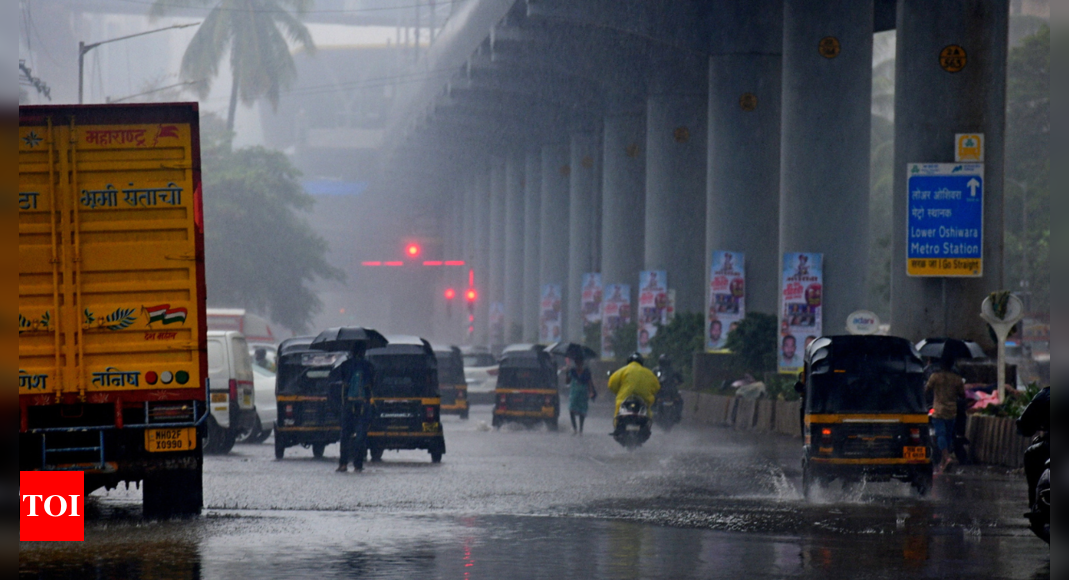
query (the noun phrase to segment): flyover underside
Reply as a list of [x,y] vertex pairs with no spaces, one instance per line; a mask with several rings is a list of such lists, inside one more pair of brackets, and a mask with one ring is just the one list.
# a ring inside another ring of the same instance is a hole
[[[984,277],[948,282],[949,300],[942,306],[942,281],[905,276],[905,197],[896,195],[891,331],[916,340],[942,331],[986,341],[982,326],[970,315],[986,291],[1001,286],[1001,213],[1007,0],[953,0],[936,10],[920,0],[790,0],[649,2],[642,0],[471,0],[458,4],[459,19],[446,25],[419,65],[426,71],[454,69],[455,73],[407,87],[391,116],[391,165],[414,180],[463,175],[465,216],[460,246],[470,256],[480,294],[473,341],[499,343],[515,337],[531,340],[547,329],[542,290],[559,285],[565,339],[584,340],[580,285],[583,273],[601,272],[605,284],[627,284],[637,291],[639,270],[665,270],[677,312],[709,313],[711,256],[721,250],[745,254],[747,312],[780,313],[784,252],[823,254],[822,311],[824,334],[842,333],[849,312],[869,308],[868,220],[873,32],[899,26],[895,190],[903,192],[906,162],[954,162],[950,142],[955,132],[985,132],[989,187],[985,200]],[[938,66],[937,52],[949,44],[964,44],[977,58],[963,73],[949,73]],[[973,98],[954,100],[964,90]]]

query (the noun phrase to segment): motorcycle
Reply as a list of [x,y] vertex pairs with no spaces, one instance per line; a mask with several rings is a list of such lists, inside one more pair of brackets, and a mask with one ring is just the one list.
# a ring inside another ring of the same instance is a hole
[[1031,512],[1024,515],[1030,522],[1030,529],[1040,538],[1049,544],[1050,542],[1050,462],[1048,458],[1046,464],[1046,468],[1041,476],[1037,486],[1035,495],[1036,499]]
[[666,373],[657,368],[655,373],[662,387],[653,405],[653,420],[655,424],[666,432],[670,432],[674,426],[681,422],[684,402],[675,386],[678,382],[677,373]]
[[647,405],[640,397],[632,396],[624,400],[615,419],[615,428],[612,434],[615,441],[630,451],[636,449],[646,442],[651,437],[651,421]]

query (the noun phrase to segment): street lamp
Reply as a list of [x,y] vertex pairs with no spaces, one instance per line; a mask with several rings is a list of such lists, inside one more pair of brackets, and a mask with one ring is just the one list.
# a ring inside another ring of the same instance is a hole
[[200,21],[194,23],[180,24],[167,27],[124,36],[88,44],[83,41],[79,41],[79,54],[78,61],[79,71],[78,94],[78,103],[82,104],[84,101],[83,97],[84,93],[84,63],[85,55],[90,51],[104,44],[112,43],[120,41],[164,31],[191,27],[199,25]]

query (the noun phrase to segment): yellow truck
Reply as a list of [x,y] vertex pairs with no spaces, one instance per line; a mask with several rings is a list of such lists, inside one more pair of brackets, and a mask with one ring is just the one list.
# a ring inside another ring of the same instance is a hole
[[200,168],[199,115],[196,103],[110,106],[20,106],[18,137],[19,193],[19,470],[75,470],[85,472],[85,491],[142,481],[145,517],[187,516],[199,513],[202,505],[202,454],[199,431],[212,406],[228,406],[228,385],[209,391],[207,365],[203,227]]

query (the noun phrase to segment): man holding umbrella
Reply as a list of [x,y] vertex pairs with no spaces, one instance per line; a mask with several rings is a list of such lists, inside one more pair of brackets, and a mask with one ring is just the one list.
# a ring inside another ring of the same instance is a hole
[[926,394],[932,395],[933,403],[932,423],[935,433],[936,445],[940,453],[940,462],[936,473],[943,473],[953,459],[954,440],[959,398],[965,398],[964,379],[954,371],[955,359],[948,348],[940,359],[939,367],[929,378],[926,385]]

